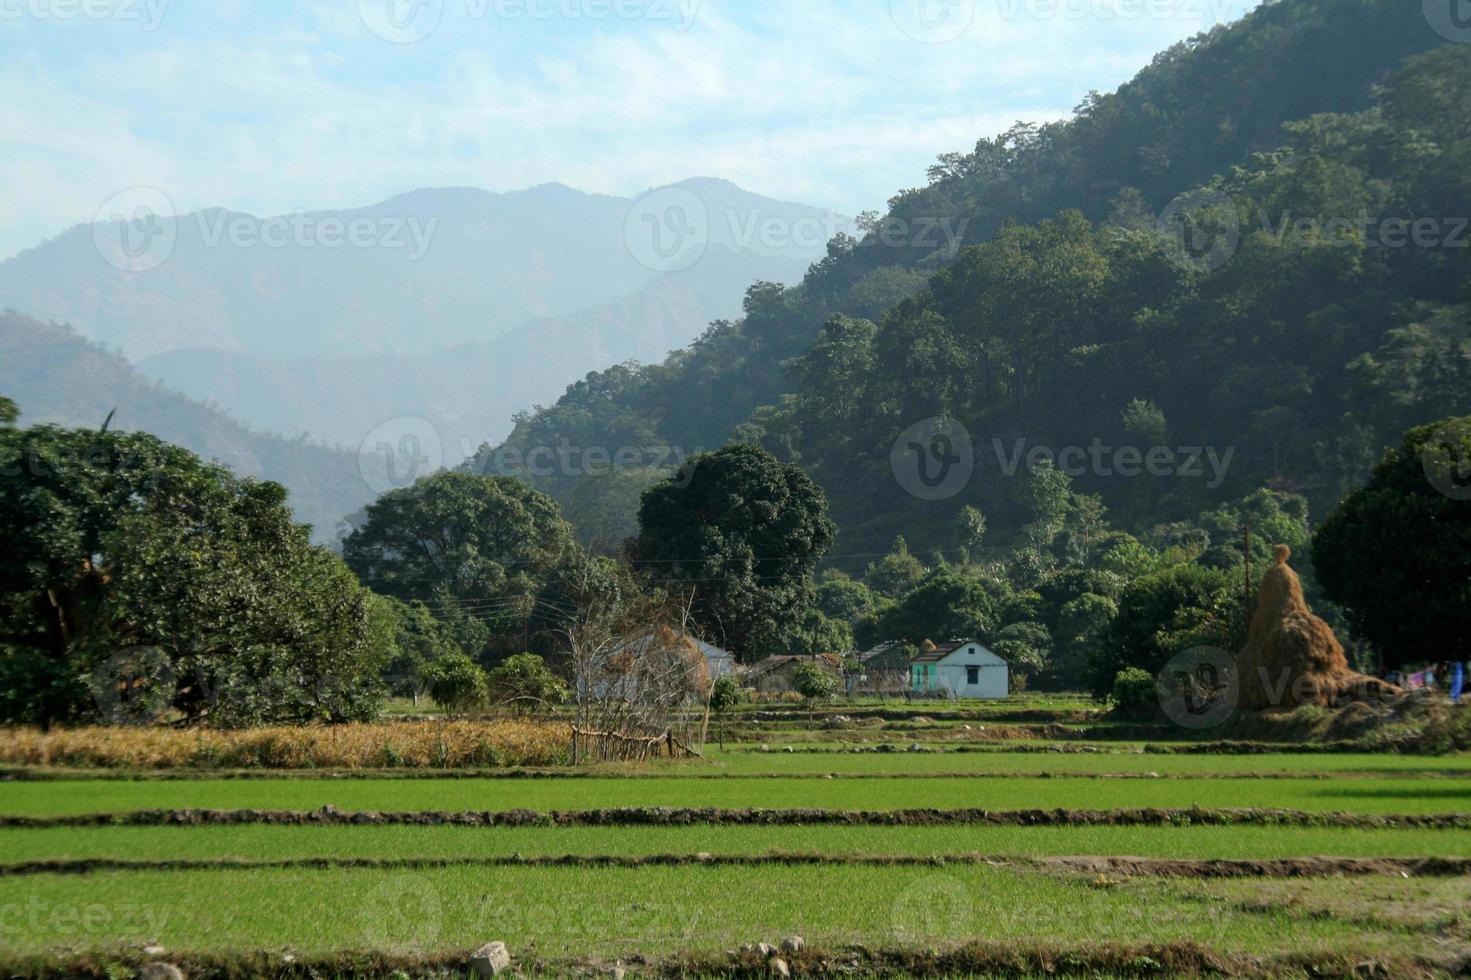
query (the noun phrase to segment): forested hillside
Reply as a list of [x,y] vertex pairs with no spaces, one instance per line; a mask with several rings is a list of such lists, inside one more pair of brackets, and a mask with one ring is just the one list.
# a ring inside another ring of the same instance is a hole
[[[992,439],[1056,447],[1124,439],[1233,453],[1221,480],[1080,480],[1132,526],[1153,525],[1271,482],[1324,503],[1360,478],[1405,425],[1455,405],[1467,317],[1457,309],[1466,251],[1455,247],[1454,215],[1467,213],[1462,157],[1466,50],[1448,45],[1430,62],[1412,62],[1384,93],[1374,94],[1410,56],[1443,45],[1415,5],[1384,0],[1277,0],[1238,21],[1165,52],[1116,94],[1088,96],[1071,121],[1040,127],[1023,125],[936,162],[927,187],[898,193],[885,216],[867,215],[863,240],[839,237],[799,287],[752,286],[743,320],[715,323],[699,341],[656,366],[624,366],[587,377],[551,408],[523,418],[504,447],[485,449],[474,465],[491,472],[519,472],[557,495],[586,537],[612,542],[632,530],[638,494],[658,465],[738,435],[806,466],[827,491],[840,532],[836,561],[873,552],[903,532],[917,551],[956,548],[955,516],[968,504],[988,512],[994,542],[1017,539],[1026,511],[996,482]],[[978,447],[979,476],[942,506],[922,506],[892,479],[888,457],[899,433],[931,416],[953,416],[970,429]],[[1239,243],[1220,267],[1174,253],[1168,207],[1197,186],[1230,196],[1241,221]],[[518,468],[536,447],[638,447],[644,467],[623,466],[606,479],[584,480],[585,467]],[[1441,247],[1373,248],[1364,230],[1322,226],[1361,218],[1438,216]],[[1321,232],[1295,230],[1303,218],[1317,221]]]
[[290,490],[289,504],[297,520],[314,525],[317,540],[335,540],[341,520],[373,499],[374,492],[361,471],[356,454],[258,432],[206,406],[153,383],[133,369],[122,356],[85,339],[69,328],[6,311],[0,314],[0,361],[7,367],[3,394],[13,400],[21,411],[21,426],[52,424],[97,429],[112,415],[111,429],[146,432],[228,466],[238,475],[274,480]]

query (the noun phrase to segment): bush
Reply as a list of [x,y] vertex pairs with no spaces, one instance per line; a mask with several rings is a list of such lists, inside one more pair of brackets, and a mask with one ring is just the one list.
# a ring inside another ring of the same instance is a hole
[[534,711],[542,707],[559,705],[567,701],[569,694],[568,686],[550,670],[542,658],[533,654],[525,653],[508,658],[501,666],[490,671],[486,678],[490,699],[498,706],[509,706],[518,711]]
[[1145,670],[1138,668],[1128,668],[1117,672],[1112,687],[1112,700],[1119,716],[1134,720],[1147,720],[1153,718],[1159,703],[1155,677]]
[[424,668],[424,675],[430,695],[448,714],[460,716],[466,715],[485,704],[488,698],[489,688],[486,672],[470,657],[462,653],[454,653],[442,657]]

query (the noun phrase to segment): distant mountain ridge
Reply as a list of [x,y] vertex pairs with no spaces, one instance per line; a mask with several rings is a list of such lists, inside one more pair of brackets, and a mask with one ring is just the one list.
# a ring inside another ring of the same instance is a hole
[[[134,360],[178,349],[204,348],[280,358],[377,353],[419,354],[487,340],[538,319],[560,317],[636,294],[669,270],[647,262],[627,240],[634,200],[579,192],[557,183],[501,194],[467,188],[419,189],[364,208],[315,211],[261,218],[220,208],[176,216],[159,215],[160,229],[172,245],[156,266],[137,273],[117,268],[94,238],[114,238],[116,222],[77,226],[0,264],[0,306],[71,324],[86,336],[117,347]],[[691,194],[705,209],[709,261],[738,251],[786,262],[784,277],[797,277],[824,249],[827,239],[797,242],[752,231],[768,218],[790,228],[805,220],[835,231],[848,227],[846,220],[819,209],[762,198],[719,179],[697,178],[651,192],[676,204]],[[737,307],[745,282],[733,286]]]
[[21,425],[57,424],[69,427],[99,427],[115,408],[112,426],[119,430],[148,432],[231,468],[240,475],[272,479],[287,486],[296,518],[314,526],[318,541],[334,540],[341,520],[373,499],[375,492],[356,455],[297,440],[288,440],[258,432],[178,393],[165,389],[139,374],[121,356],[83,338],[68,327],[6,311],[0,314],[0,364],[5,365],[0,392],[14,400],[21,410]]
[[462,187],[415,190],[367,207],[260,218],[220,209],[168,217],[157,197],[139,192],[151,210],[149,235],[134,241],[132,199],[103,208],[101,224],[80,226],[0,264],[0,306],[71,325],[80,335],[120,350],[148,376],[257,428],[353,448],[383,423],[403,417],[421,419],[437,432],[449,464],[509,433],[515,413],[551,401],[587,373],[627,361],[656,361],[699,336],[711,322],[737,316],[748,284],[760,280],[793,284],[852,221],[822,209],[765,198],[715,178],[695,178],[629,198],[583,193],[557,183],[504,194]]

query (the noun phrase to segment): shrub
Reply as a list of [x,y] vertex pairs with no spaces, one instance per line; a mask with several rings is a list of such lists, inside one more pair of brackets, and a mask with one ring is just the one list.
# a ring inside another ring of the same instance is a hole
[[488,697],[489,687],[486,672],[468,656],[462,653],[453,653],[442,657],[427,666],[423,672],[430,695],[450,715],[463,716],[484,705]]
[[1147,720],[1153,717],[1158,707],[1158,696],[1155,677],[1141,668],[1128,668],[1117,672],[1112,687],[1112,700],[1119,716],[1135,720]]
[[511,657],[486,675],[489,697],[495,704],[508,706],[518,711],[534,711],[542,707],[559,705],[567,701],[569,694],[568,686],[550,670],[542,658],[533,654],[525,653]]

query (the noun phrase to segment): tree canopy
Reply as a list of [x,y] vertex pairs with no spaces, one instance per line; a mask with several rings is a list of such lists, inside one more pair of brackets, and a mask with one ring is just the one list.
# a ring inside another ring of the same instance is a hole
[[379,673],[392,647],[392,612],[333,555],[309,544],[309,528],[292,522],[283,487],[243,479],[149,435],[43,428],[0,428],[0,581],[5,713],[8,720],[45,722],[81,718],[138,722],[173,711],[189,720],[232,725],[275,721],[372,717],[381,699]]
[[748,660],[806,643],[797,635],[815,602],[814,572],[833,541],[835,528],[827,517],[825,495],[802,471],[755,447],[737,444],[691,458],[674,477],[646,491],[639,514],[640,532],[634,546],[635,563],[654,582],[693,596],[693,615],[702,630]]
[[1471,636],[1471,416],[1448,419],[1409,430],[1400,446],[1388,451],[1365,486],[1353,492],[1317,531],[1313,541],[1313,560],[1325,595],[1341,606],[1354,633],[1371,642],[1389,667],[1464,658],[1466,638]]

